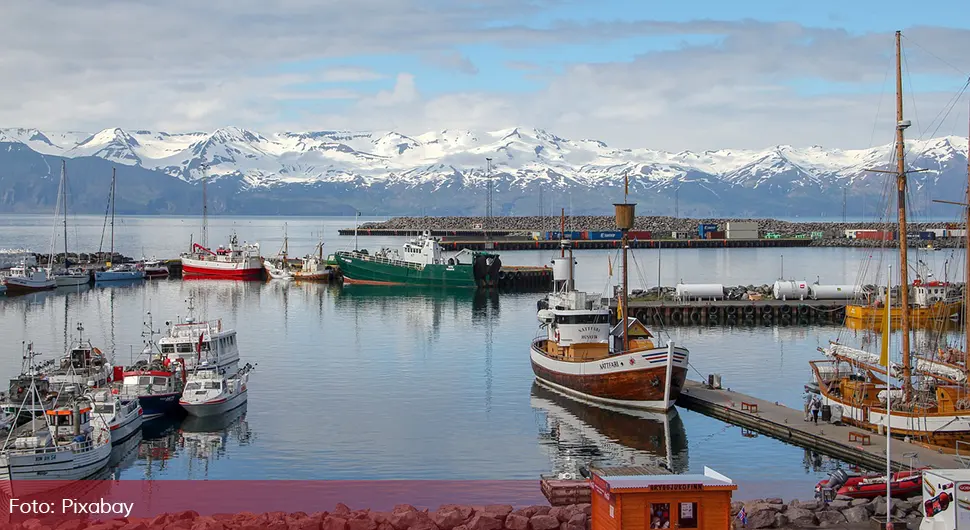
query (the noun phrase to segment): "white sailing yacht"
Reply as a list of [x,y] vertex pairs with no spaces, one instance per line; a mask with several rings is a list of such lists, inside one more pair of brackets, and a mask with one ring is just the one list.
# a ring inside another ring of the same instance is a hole
[[67,188],[66,161],[62,160],[61,181],[60,187],[61,189],[60,198],[63,209],[64,263],[64,268],[54,272],[54,278],[57,287],[74,286],[87,285],[90,281],[90,276],[87,271],[76,267],[71,267],[68,251],[68,238],[67,221],[68,217],[67,208]]

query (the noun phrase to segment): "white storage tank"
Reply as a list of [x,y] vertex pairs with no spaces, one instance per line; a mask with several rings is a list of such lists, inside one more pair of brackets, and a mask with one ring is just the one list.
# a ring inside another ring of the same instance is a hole
[[812,299],[821,300],[847,300],[856,298],[862,295],[862,290],[861,286],[847,285],[818,285],[816,284],[809,287],[810,295]]
[[724,286],[721,284],[677,284],[675,295],[680,300],[699,299],[711,300],[718,299],[723,299],[724,295]]
[[788,280],[779,280],[774,283],[773,290],[773,294],[776,299],[804,299],[809,297],[808,281]]

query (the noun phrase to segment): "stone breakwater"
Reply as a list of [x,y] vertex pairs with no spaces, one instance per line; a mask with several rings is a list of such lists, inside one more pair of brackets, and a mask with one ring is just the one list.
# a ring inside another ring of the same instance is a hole
[[[885,497],[878,497],[874,499],[855,499],[840,496],[827,505],[815,500],[809,501],[793,500],[786,504],[781,498],[774,498],[732,503],[732,516],[736,515],[744,505],[747,515],[747,528],[792,528],[821,527],[862,527],[868,525],[871,517],[885,517],[887,513],[887,505]],[[892,516],[896,521],[905,522],[907,529],[916,530],[923,519],[923,506],[922,497],[917,496],[905,500],[893,498],[892,503]],[[740,521],[734,518],[736,528],[740,527]]]
[[[0,527],[15,530],[201,530],[265,529],[278,530],[591,530],[591,505],[585,504],[558,507],[530,506],[516,509],[508,505],[468,506],[464,505],[444,505],[434,511],[419,509],[409,505],[398,505],[390,512],[351,509],[339,503],[332,512],[298,513],[273,512],[201,515],[193,511],[165,514],[148,519],[129,518],[106,521],[71,520],[48,524],[38,518]],[[872,516],[886,516],[886,499],[854,500],[841,497],[827,505],[812,501],[794,500],[787,504],[780,499],[762,499],[732,503],[732,518],[745,507],[748,520],[747,528],[864,527]],[[893,515],[915,530],[922,518],[922,501],[917,498],[893,501]],[[741,523],[734,517],[732,526],[740,529]]]
[[[826,233],[826,237],[844,237],[844,231],[850,229],[894,230],[895,223],[792,222],[774,219],[704,218],[684,218],[638,215],[635,221],[635,229],[665,232],[686,232],[696,234],[699,224],[717,224],[720,230],[724,230],[727,222],[756,222],[762,233],[774,232],[784,236],[821,231]],[[494,217],[489,221],[482,217],[396,217],[383,222],[370,222],[362,224],[360,229],[379,228],[405,230],[471,230],[485,226],[487,221],[489,229],[517,231],[558,231],[560,227],[560,217],[518,216]],[[566,219],[567,230],[598,230],[609,231],[616,230],[614,216],[571,216]],[[911,231],[946,228],[947,223],[913,223],[908,226]]]

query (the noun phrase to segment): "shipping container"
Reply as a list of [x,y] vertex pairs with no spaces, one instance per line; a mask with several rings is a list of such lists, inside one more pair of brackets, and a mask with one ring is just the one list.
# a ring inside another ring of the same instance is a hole
[[966,229],[948,229],[945,236],[953,238],[953,237],[960,238],[966,237]]
[[759,230],[758,222],[727,222],[725,229],[729,232],[733,230],[748,231],[755,231]]
[[732,230],[728,231],[726,235],[727,239],[759,239],[759,231],[750,231]]
[[[588,240],[620,240],[622,237],[622,233],[619,231],[588,231],[587,236]],[[629,232],[628,235],[629,238]]]
[[770,232],[766,234],[765,238],[768,239],[780,239],[781,235],[777,233]]
[[922,240],[935,240],[936,236],[937,235],[933,232],[929,231],[923,231],[918,233],[918,238]]
[[707,239],[716,240],[722,240],[726,238],[724,231],[711,231],[707,233]]
[[825,235],[825,233],[821,231],[813,231],[815,232],[811,232],[811,238],[814,239],[824,239]]
[[936,238],[940,238],[945,237],[946,233],[946,229],[930,229],[929,231],[934,233]]
[[701,239],[705,238],[707,233],[717,231],[718,226],[715,224],[702,223],[698,225],[698,234]]
[[563,239],[578,240],[583,240],[583,231],[567,231],[563,233],[558,231],[552,232],[546,232],[546,240],[559,240]]
[[635,231],[628,231],[628,238],[632,240],[648,240],[652,239],[652,235],[650,231],[641,231],[643,230]]
[[896,236],[895,232],[889,231],[863,230],[856,233],[856,239],[879,240],[895,240]]

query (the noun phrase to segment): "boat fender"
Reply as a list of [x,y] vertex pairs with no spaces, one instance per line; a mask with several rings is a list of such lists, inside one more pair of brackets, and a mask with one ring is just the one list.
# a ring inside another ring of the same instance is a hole
[[448,265],[452,265],[452,266],[456,264],[456,262],[454,258],[449,258],[448,261]]
[[556,342],[558,343],[560,340],[560,332],[558,328],[557,328],[554,333],[554,337]]

